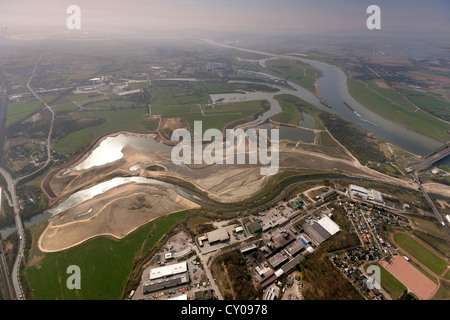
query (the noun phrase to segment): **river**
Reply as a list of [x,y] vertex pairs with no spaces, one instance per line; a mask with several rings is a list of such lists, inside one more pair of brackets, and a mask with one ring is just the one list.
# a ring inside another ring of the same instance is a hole
[[[364,107],[352,98],[348,92],[347,77],[340,68],[321,62],[300,57],[282,55],[230,46],[208,41],[209,43],[223,47],[278,58],[297,60],[310,64],[322,71],[323,75],[319,82],[320,94],[330,107],[323,105],[317,97],[309,91],[298,85],[288,81],[288,83],[293,89],[278,86],[279,92],[256,92],[230,93],[210,95],[213,101],[221,99],[225,102],[230,102],[256,100],[269,100],[271,108],[252,121],[244,125],[247,126],[261,125],[273,116],[281,112],[281,107],[274,96],[280,94],[292,94],[302,99],[324,111],[333,113],[348,121],[352,122],[377,135],[405,149],[418,154],[423,155],[439,147],[442,143],[402,127],[379,116]],[[52,215],[62,212],[91,198],[116,186],[126,183],[140,183],[161,185],[169,188],[188,199],[205,207],[212,207],[216,205],[184,188],[156,180],[143,178],[136,180],[137,176],[127,178],[116,178],[88,189],[77,192],[57,207],[44,212],[29,221],[25,221],[26,227],[48,219]],[[128,145],[143,151],[151,151],[155,148],[159,150],[158,143],[153,143],[149,146],[144,144],[155,140],[144,137],[135,137],[120,135],[114,138],[108,138],[104,140],[98,149],[94,150],[88,158],[72,170],[77,171],[84,170],[120,159],[122,155],[121,151],[124,146]],[[281,131],[283,137],[294,139],[296,137],[312,143],[313,133],[304,129],[283,127]],[[14,228],[0,229],[0,234],[4,237],[13,232]],[[358,116],[344,104],[344,101],[360,115]],[[305,127],[311,126],[310,118],[306,118]],[[113,158],[108,151],[112,146],[115,151]],[[259,73],[264,76],[274,77],[271,75]],[[186,79],[168,79],[169,80],[186,80]],[[188,82],[196,79],[187,79]],[[108,157],[103,156],[108,153]]]
[[[335,114],[344,119],[355,124],[400,147],[417,154],[424,155],[444,144],[434,139],[424,136],[381,117],[358,103],[348,92],[347,77],[343,70],[338,67],[323,62],[296,56],[278,54],[227,45],[210,40],[206,40],[208,44],[225,48],[267,56],[299,61],[309,64],[319,69],[323,75],[319,82],[319,91],[321,95],[330,108],[323,105],[315,95],[298,85],[289,81],[288,84],[296,90],[282,90],[278,94],[287,92],[296,96],[302,99],[324,111]],[[358,116],[349,108],[343,103],[345,102],[361,116]]]

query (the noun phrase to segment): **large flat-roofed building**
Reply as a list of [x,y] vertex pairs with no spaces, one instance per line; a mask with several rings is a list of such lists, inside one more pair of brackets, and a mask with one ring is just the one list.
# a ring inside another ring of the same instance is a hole
[[258,233],[262,231],[262,227],[260,223],[257,221],[256,221],[252,222],[252,223],[248,225],[248,228],[250,232],[256,234],[254,233]]
[[352,194],[352,195],[361,197],[362,198],[367,198],[369,191],[368,189],[355,185],[351,184],[350,186],[349,184],[349,189]]
[[325,200],[330,197],[338,193],[336,191],[335,189],[330,189],[332,190],[329,190],[325,192],[318,196],[319,199]]
[[330,237],[331,237],[331,233],[330,235],[323,227],[318,224],[314,222],[310,223],[306,221],[301,224],[301,226],[305,231],[316,243],[320,244]]
[[286,248],[287,252],[292,256],[294,256],[301,252],[305,250],[306,246],[303,242],[299,241],[297,241],[295,242]]
[[316,222],[319,224],[329,233],[332,235],[333,235],[339,231],[340,231],[340,229],[338,225],[328,217],[329,216],[324,215]]
[[353,197],[358,197],[364,200],[369,200],[384,204],[384,199],[383,201],[382,195],[379,191],[372,189],[367,189],[356,185],[351,184],[349,187],[350,192]]
[[306,221],[301,224],[301,226],[310,237],[319,244],[320,244],[329,238],[340,230],[339,226],[327,216],[323,215],[318,221],[314,221],[310,222]]
[[224,242],[229,240],[231,238],[230,237],[226,229],[222,228],[222,229],[215,230],[207,233],[206,236],[209,243],[209,244],[213,244],[217,242]]
[[262,238],[263,246],[261,246],[261,251],[266,258],[271,256],[292,242],[295,241],[295,237],[293,233],[288,228],[287,230],[283,229],[283,230],[274,231],[273,233],[265,233]]
[[164,278],[178,274],[183,273],[188,271],[186,262],[181,262],[183,263],[179,263],[165,266],[156,268],[150,270],[150,275],[149,279],[152,280],[160,278]]
[[166,288],[180,285],[189,282],[189,274],[187,265],[186,261],[181,263],[179,263],[156,268],[150,270],[149,280],[144,282],[143,287],[143,294],[150,292],[160,290]]
[[284,256],[280,253],[278,253],[273,256],[267,259],[267,260],[272,267],[275,268],[282,264],[288,260],[288,258]]

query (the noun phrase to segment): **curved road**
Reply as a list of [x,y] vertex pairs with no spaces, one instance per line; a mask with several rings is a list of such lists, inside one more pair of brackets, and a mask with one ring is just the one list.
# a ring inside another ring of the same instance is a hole
[[12,177],[4,168],[0,168],[0,173],[6,180],[13,204],[16,225],[20,240],[18,253],[12,272],[12,277],[15,293],[19,300],[25,299],[20,281],[20,277],[19,273],[20,269],[20,265],[23,257],[25,245],[25,236],[23,224],[20,215],[20,209],[16,192],[16,186],[18,182],[46,168],[51,163],[51,138],[54,121],[54,113],[50,106],[34,91],[30,84],[42,56],[41,53],[36,63],[27,84],[27,87],[36,98],[44,104],[45,108],[51,112],[52,118],[47,141],[47,159],[42,167],[30,174],[14,179]]

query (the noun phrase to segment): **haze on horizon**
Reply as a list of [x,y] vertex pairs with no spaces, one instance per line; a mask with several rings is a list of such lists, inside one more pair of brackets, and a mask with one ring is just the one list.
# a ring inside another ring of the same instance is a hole
[[9,35],[68,32],[66,21],[68,17],[66,10],[69,5],[76,4],[81,8],[81,31],[85,33],[118,33],[131,35],[152,34],[168,32],[180,34],[184,31],[195,32],[234,32],[287,33],[311,35],[330,34],[367,34],[366,21],[369,15],[365,11],[370,4],[380,5],[382,26],[380,33],[399,33],[416,37],[447,37],[450,26],[450,2],[445,0],[433,0],[429,1],[409,0],[389,1],[347,0],[343,1],[325,0],[181,0],[52,0],[2,0],[0,4],[0,27],[7,27]]

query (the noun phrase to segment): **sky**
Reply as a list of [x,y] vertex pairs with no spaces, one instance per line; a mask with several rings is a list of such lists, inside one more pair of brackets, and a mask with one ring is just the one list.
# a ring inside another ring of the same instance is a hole
[[366,21],[369,16],[365,11],[370,4],[377,4],[381,10],[381,27],[384,32],[405,32],[413,34],[428,34],[443,33],[450,29],[450,0],[444,0],[323,0],[113,0],[0,0],[0,27],[7,26],[10,34],[68,31],[66,21],[69,16],[66,12],[67,6],[75,4],[81,8],[81,32],[127,32],[134,33],[157,32],[169,30],[230,31],[258,31],[262,32],[286,30],[302,34],[351,32],[367,32]]

